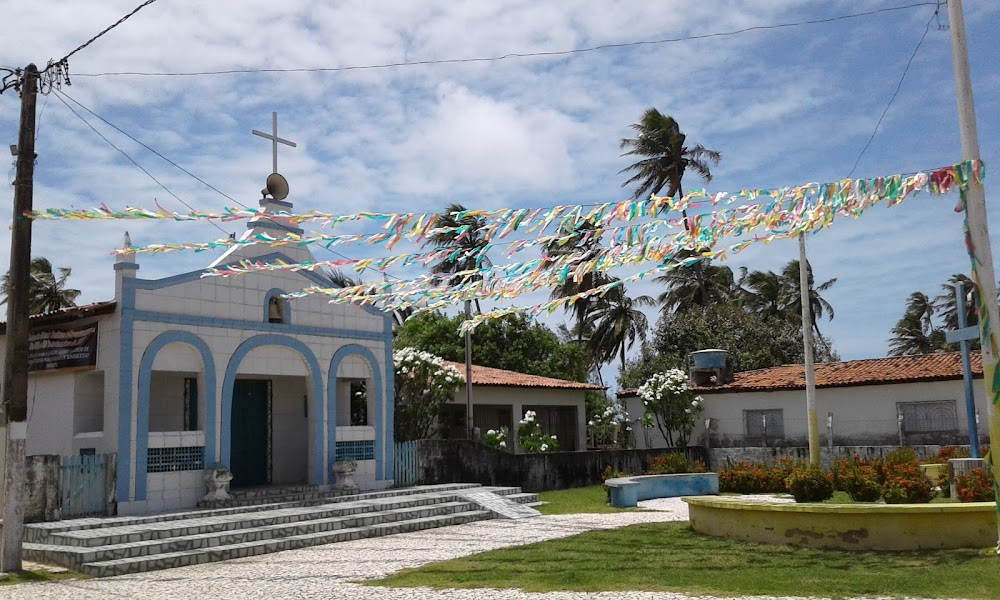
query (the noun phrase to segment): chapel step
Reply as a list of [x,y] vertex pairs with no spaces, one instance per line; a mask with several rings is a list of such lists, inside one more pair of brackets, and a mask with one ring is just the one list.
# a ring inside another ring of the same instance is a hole
[[55,532],[48,535],[49,543],[66,546],[91,547],[133,543],[151,540],[160,540],[211,533],[220,533],[275,525],[296,525],[316,520],[422,507],[452,501],[451,497],[444,494],[416,494],[411,495],[332,503],[315,506],[302,506],[216,515],[195,518]]
[[[198,509],[142,516],[82,518],[26,525],[24,532],[25,542],[41,542],[51,534],[64,531],[148,524],[176,520],[181,520],[304,506],[316,506],[335,503],[419,494],[447,492],[478,487],[478,484],[460,484],[450,484],[428,485],[368,492],[350,495],[339,495],[281,502],[265,502],[221,508]],[[510,492],[518,489],[509,487]],[[499,490],[504,488],[489,488]]]
[[521,518],[538,514],[523,505],[537,502],[537,494],[524,493],[518,487],[482,486],[475,484],[444,484],[389,490],[330,498],[191,511],[148,516],[84,519],[26,525],[25,530],[25,556],[30,560],[63,566],[96,576],[136,572],[248,556],[286,549],[443,526],[493,518]]
[[355,529],[393,523],[474,512],[480,509],[475,503],[455,501],[344,515],[298,522],[267,525],[221,532],[211,532],[173,537],[151,539],[114,545],[82,546],[68,546],[37,544],[24,544],[26,555],[35,559],[56,559],[59,564],[78,571],[82,569],[84,564],[182,552],[282,539],[298,536]]
[[469,511],[454,514],[346,529],[289,536],[284,538],[217,546],[188,551],[174,552],[129,558],[83,563],[81,570],[86,575],[102,577],[214,562],[318,545],[422,530],[489,519],[489,511]]
[[381,495],[395,495],[401,493],[418,493],[429,490],[442,491],[464,489],[478,484],[441,484],[443,485],[418,486],[357,494],[346,493],[341,490],[321,490],[316,486],[271,487],[252,489],[239,489],[232,491],[230,499],[217,501],[203,501],[198,504],[198,508],[209,509],[251,506],[281,503],[300,503],[307,502],[319,504],[344,498],[365,497],[377,497]]

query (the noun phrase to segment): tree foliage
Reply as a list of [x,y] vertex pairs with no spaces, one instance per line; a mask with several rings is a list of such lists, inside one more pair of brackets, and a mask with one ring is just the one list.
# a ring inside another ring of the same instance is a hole
[[[720,348],[728,351],[729,364],[734,371],[745,371],[787,364],[801,363],[804,359],[802,332],[798,324],[775,317],[761,317],[740,306],[727,304],[690,308],[679,312],[662,315],[655,327],[650,344],[644,346],[638,357],[629,361],[619,380],[621,388],[640,386],[655,373],[672,368],[687,369],[688,355],[693,351],[710,348]],[[829,341],[817,337],[815,352],[816,361],[822,362],[840,359],[829,348]]]
[[[542,324],[533,323],[526,315],[507,315],[500,318],[487,320],[475,328],[472,335],[474,364],[531,374],[575,381],[586,381],[588,372],[586,354],[582,344],[562,344],[556,334]],[[397,331],[395,346],[416,348],[455,362],[465,362],[464,338],[458,332],[464,317],[448,317],[439,313],[420,313],[407,320]]]
[[[933,298],[920,291],[913,292],[907,299],[903,315],[890,331],[892,336],[889,340],[889,356],[919,355],[940,352],[958,351],[959,344],[949,344],[946,340],[946,331],[959,329],[959,310],[964,311],[967,327],[978,324],[976,291],[974,283],[965,274],[954,274],[941,287],[943,293]],[[963,283],[966,293],[960,309],[955,287],[959,282]],[[980,340],[970,340],[970,349],[977,350],[980,346]]]
[[[53,272],[53,267],[50,261],[44,257],[36,257],[31,260],[29,288],[29,314],[41,314],[75,306],[75,302],[81,292],[80,290],[67,288],[67,280],[71,273],[71,268],[65,267],[60,267],[58,277]],[[3,276],[0,286],[0,293],[4,294],[4,300],[0,304],[6,304],[10,285],[9,280],[10,276],[9,272]]]

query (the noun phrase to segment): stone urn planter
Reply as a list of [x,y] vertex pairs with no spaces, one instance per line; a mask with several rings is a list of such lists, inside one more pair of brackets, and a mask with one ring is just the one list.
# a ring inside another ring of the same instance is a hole
[[208,492],[202,500],[207,502],[227,500],[231,498],[226,489],[233,478],[233,474],[227,469],[219,467],[205,471],[204,479]]
[[351,459],[345,461],[339,461],[335,462],[331,469],[334,476],[335,482],[333,486],[334,489],[346,492],[358,491],[359,487],[353,478],[353,474],[357,471],[357,463]]

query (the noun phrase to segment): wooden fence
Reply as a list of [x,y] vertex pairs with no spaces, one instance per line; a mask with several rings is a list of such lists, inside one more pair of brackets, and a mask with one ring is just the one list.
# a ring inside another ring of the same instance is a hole
[[96,454],[95,455],[63,456],[60,461],[60,515],[63,519],[77,517],[113,515],[113,486],[109,486],[109,482],[113,482],[115,465],[114,455]]

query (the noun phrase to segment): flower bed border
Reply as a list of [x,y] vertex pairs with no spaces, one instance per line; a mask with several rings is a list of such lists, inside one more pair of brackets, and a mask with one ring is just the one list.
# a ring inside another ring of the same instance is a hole
[[675,474],[645,475],[609,479],[604,482],[609,492],[611,505],[618,508],[635,507],[638,501],[650,499],[686,496],[699,496],[719,493],[719,479],[717,473],[677,473]]
[[996,506],[993,502],[914,504],[854,504],[774,503],[723,497],[695,497],[683,499],[688,505],[692,530],[700,533],[735,540],[821,549],[899,551],[934,549],[985,548],[996,545]]

